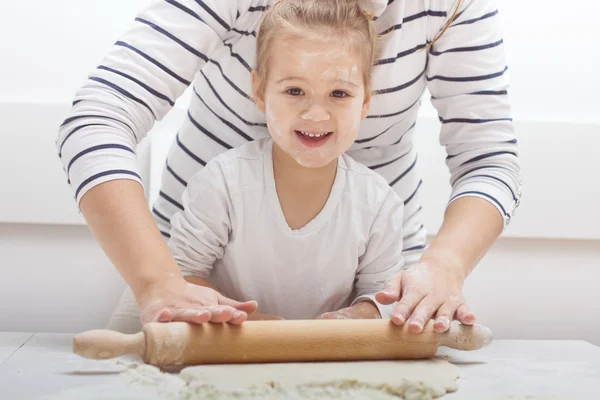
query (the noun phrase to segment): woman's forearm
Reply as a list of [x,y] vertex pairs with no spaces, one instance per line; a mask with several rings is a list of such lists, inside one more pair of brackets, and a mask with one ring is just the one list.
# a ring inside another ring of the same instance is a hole
[[483,257],[503,230],[503,220],[501,215],[495,207],[486,200],[475,197],[463,197],[451,203],[446,210],[442,226],[421,258],[424,263],[430,260],[438,261],[437,265],[443,265],[447,268],[452,268],[465,279]]
[[142,186],[136,181],[125,179],[109,181],[98,185],[88,191],[81,199],[80,207],[90,229],[109,258],[126,282],[132,289],[136,297],[150,285],[162,279],[182,276],[180,269],[177,265],[150,212]]

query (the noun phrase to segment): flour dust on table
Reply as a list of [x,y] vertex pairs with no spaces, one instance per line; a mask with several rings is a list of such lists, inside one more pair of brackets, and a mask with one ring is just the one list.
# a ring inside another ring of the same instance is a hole
[[158,368],[145,364],[139,365],[133,364],[122,373],[122,377],[131,385],[160,391],[169,398],[192,400],[201,399],[353,399],[396,400],[401,399],[414,400],[439,398],[447,393],[456,391],[459,372],[457,367],[442,359],[425,360],[364,362],[309,363],[256,364],[224,365],[205,365],[184,368],[178,375],[161,372]]

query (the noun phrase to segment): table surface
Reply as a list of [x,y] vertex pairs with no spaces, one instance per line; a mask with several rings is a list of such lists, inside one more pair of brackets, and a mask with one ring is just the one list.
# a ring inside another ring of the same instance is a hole
[[[443,400],[475,399],[600,399],[600,348],[584,341],[495,340],[491,345],[477,351],[465,352],[444,348],[439,348],[438,355],[459,367],[460,373],[457,392],[444,396]],[[140,360],[130,356],[121,358],[125,363],[108,360],[99,361],[84,359],[72,353],[72,334],[0,332],[0,386],[3,399],[147,399],[163,397],[148,397],[148,393],[137,392],[120,377],[120,373],[127,368],[128,363]]]

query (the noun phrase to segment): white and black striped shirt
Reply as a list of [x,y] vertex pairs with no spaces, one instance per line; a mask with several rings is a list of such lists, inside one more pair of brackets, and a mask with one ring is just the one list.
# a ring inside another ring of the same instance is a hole
[[[71,113],[61,126],[57,140],[57,148],[77,201],[93,186],[109,180],[126,178],[140,181],[135,152],[137,143],[145,137],[155,121],[163,118],[186,88],[193,85],[193,94],[186,118],[167,157],[159,198],[153,206],[153,213],[163,235],[168,236],[170,216],[181,207],[181,197],[188,180],[214,156],[224,151],[268,134],[264,116],[251,100],[251,69],[254,65],[256,32],[261,16],[275,0],[156,0],[139,14],[128,31],[124,33],[76,94]],[[439,141],[446,147],[453,190],[450,201],[465,196],[476,196],[491,201],[508,223],[519,201],[521,187],[518,151],[507,93],[509,80],[497,10],[492,0],[465,0],[456,19],[441,38],[427,51],[421,51],[438,34],[454,11],[456,0],[374,0],[379,34],[388,33],[382,54],[373,71],[373,95],[369,117],[362,123],[358,137],[348,154],[384,176],[405,202],[404,241],[407,264],[414,263],[424,248],[425,231],[421,221],[419,190],[422,182],[417,170],[417,153],[413,147],[413,137],[422,94],[427,87],[442,124]]]

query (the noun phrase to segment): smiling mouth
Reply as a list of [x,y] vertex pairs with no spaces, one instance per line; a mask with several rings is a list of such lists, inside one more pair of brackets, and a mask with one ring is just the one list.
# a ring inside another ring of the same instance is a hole
[[308,139],[321,139],[326,137],[333,133],[334,132],[308,132],[295,130],[295,133],[304,137]]
[[325,144],[331,136],[332,136],[333,132],[304,131],[295,130],[295,132],[298,138],[303,145],[310,148],[316,148],[321,146]]

